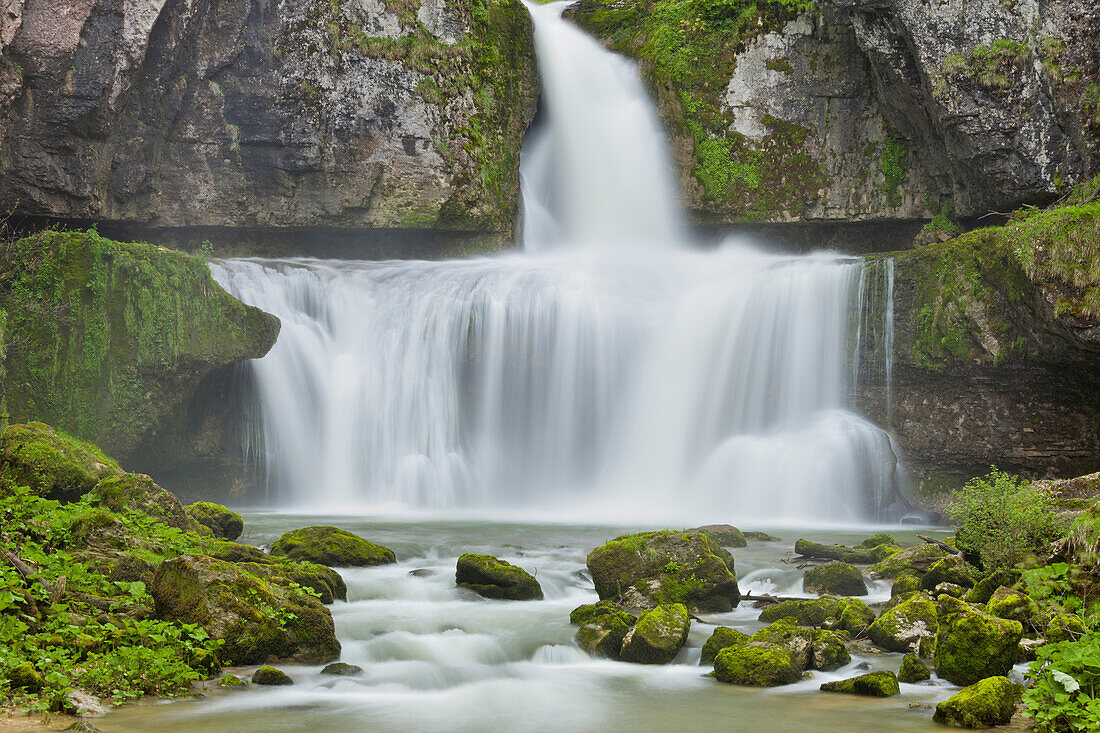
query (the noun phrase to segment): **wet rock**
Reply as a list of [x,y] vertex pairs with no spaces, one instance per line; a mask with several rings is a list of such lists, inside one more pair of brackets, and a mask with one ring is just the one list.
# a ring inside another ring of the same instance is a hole
[[313,526],[284,533],[271,547],[271,554],[332,567],[358,567],[391,564],[397,562],[393,551],[349,532],[332,526]]
[[714,660],[714,676],[720,682],[745,686],[768,687],[791,684],[800,680],[803,673],[793,660],[788,650],[780,646],[754,641],[748,643],[729,647],[719,651]]
[[981,680],[965,688],[953,696],[937,705],[933,720],[947,726],[963,728],[985,728],[1008,724],[1014,714],[1017,702],[1021,695],[1021,689],[1004,676],[993,676]]
[[824,597],[819,599],[809,600],[789,600],[767,606],[761,611],[760,620],[768,623],[783,618],[793,618],[799,625],[819,627],[846,631],[854,635],[861,635],[875,619],[875,613],[861,601],[855,598],[838,599],[831,597]]
[[243,520],[241,515],[228,509],[227,507],[211,502],[201,501],[184,507],[186,512],[200,524],[209,528],[215,538],[232,541],[237,539],[243,531]]
[[901,666],[897,676],[900,682],[909,683],[916,683],[930,679],[931,673],[917,655],[910,653],[903,658]]
[[226,562],[205,556],[185,555],[161,562],[150,586],[158,618],[198,624],[215,638],[225,640],[219,654],[226,664],[256,664],[279,660],[313,663],[327,662],[339,656],[340,645],[336,638],[332,617],[319,599],[300,590],[298,584],[279,574],[266,578],[258,577],[244,565]]
[[926,656],[936,635],[937,623],[937,607],[930,595],[922,593],[910,598],[889,609],[871,623],[867,631],[868,637],[877,645],[885,649],[896,652],[916,652]]
[[891,593],[890,606],[895,605],[906,597],[920,590],[921,582],[920,578],[916,573],[908,572],[897,578],[891,588]]
[[813,630],[811,650],[811,665],[813,669],[825,671],[835,670],[851,662],[851,656],[846,645],[846,636],[844,632],[837,632],[821,629]]
[[634,627],[629,630],[623,641],[620,657],[623,661],[647,664],[667,664],[673,660],[687,639],[690,626],[690,619],[686,607],[682,604],[661,604],[641,615]]
[[321,670],[321,674],[325,675],[342,676],[348,677],[361,676],[364,670],[359,666],[341,662],[336,662],[326,666]]
[[940,677],[958,685],[970,685],[984,678],[1007,674],[1016,660],[1023,627],[1018,621],[1000,619],[958,599],[942,595],[938,607],[938,628],[935,653],[935,668]]
[[868,592],[861,573],[851,564],[840,562],[833,562],[819,567],[807,569],[804,576],[804,587],[806,592],[813,593],[844,596],[866,596]]
[[803,539],[796,540],[795,552],[800,555],[813,558],[837,560],[844,563],[861,564],[877,563],[886,559],[902,550],[886,535],[881,535],[890,541],[873,547],[858,546],[854,548],[850,548],[843,545],[826,545]]
[[253,684],[267,686],[284,686],[293,684],[293,680],[283,671],[271,666],[266,665],[257,669],[252,675],[251,680]]
[[932,564],[922,577],[921,582],[921,589],[930,591],[936,588],[940,583],[951,583],[968,589],[975,584],[966,571],[963,559],[958,555],[946,557]]
[[726,627],[717,627],[702,647],[700,660],[702,664],[713,664],[716,655],[724,649],[748,643],[752,637],[737,630]]
[[926,543],[905,549],[887,558],[877,562],[868,569],[868,573],[872,578],[885,579],[892,579],[898,577],[907,571],[925,572],[936,562],[950,554],[935,544]]
[[231,673],[227,673],[220,679],[216,683],[218,687],[232,688],[235,687],[247,686],[251,683]]
[[784,618],[776,621],[752,635],[752,641],[782,647],[790,653],[793,662],[802,670],[810,668],[812,656],[813,633],[808,629],[800,628],[793,618]]
[[876,697],[889,697],[900,693],[897,676],[893,672],[885,671],[878,671],[843,680],[825,683],[820,686],[821,691],[835,692]]
[[728,524],[716,524],[712,525],[706,525],[685,531],[705,534],[717,544],[724,547],[734,547],[738,548],[747,546],[746,535],[736,528]]
[[781,538],[769,534],[761,531],[747,531],[743,533],[746,540],[765,542],[770,542],[781,541]]
[[587,604],[574,609],[570,615],[570,623],[581,627],[575,637],[577,644],[589,654],[618,660],[626,636],[638,619],[609,601],[601,601],[595,604]]
[[508,600],[540,600],[544,597],[541,587],[535,578],[523,569],[488,555],[466,553],[459,557],[456,568],[456,585],[472,589],[485,598]]
[[19,689],[31,693],[36,693],[42,690],[45,683],[43,678],[36,670],[31,662],[23,662],[13,667],[6,672],[6,677],[9,687],[14,690]]
[[732,555],[703,533],[665,530],[621,536],[595,549],[588,555],[587,563],[596,590],[602,600],[616,600],[626,608],[646,609],[664,603],[683,603],[690,612],[727,612],[739,603],[740,597]]

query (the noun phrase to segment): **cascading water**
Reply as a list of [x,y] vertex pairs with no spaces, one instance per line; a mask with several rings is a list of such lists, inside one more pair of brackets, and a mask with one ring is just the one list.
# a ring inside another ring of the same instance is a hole
[[272,353],[252,365],[256,421],[249,439],[266,471],[272,505],[322,507],[509,510],[560,516],[629,520],[847,522],[885,518],[896,500],[896,459],[887,434],[845,409],[853,370],[848,324],[864,278],[860,260],[832,255],[774,257],[732,243],[709,252],[687,247],[660,127],[633,64],[613,55],[559,17],[564,3],[531,8],[544,87],[545,120],[525,144],[522,172],[527,253],[445,262],[226,259],[212,268],[229,292],[280,317],[284,328]]

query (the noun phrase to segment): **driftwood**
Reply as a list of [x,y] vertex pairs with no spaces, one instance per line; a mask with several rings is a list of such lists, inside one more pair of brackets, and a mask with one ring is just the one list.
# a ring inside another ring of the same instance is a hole
[[962,555],[963,551],[957,548],[935,539],[922,534],[917,534],[917,537],[923,541],[937,546],[953,555]]
[[755,595],[750,592],[741,596],[741,603],[774,604],[786,601],[807,601],[820,600],[815,597],[785,596],[776,596],[768,594],[761,594]]
[[61,599],[66,598],[87,604],[104,611],[117,611],[143,617],[149,615],[149,610],[144,608],[123,603],[116,600],[94,596],[67,589],[67,579],[63,575],[56,585],[52,585],[37,573],[19,557],[6,548],[0,547],[0,553],[20,574],[28,584],[35,582],[39,583],[49,595],[51,603],[58,603]]

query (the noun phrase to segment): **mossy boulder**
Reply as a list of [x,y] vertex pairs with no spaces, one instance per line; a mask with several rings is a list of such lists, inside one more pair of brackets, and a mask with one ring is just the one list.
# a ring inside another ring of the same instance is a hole
[[216,685],[219,687],[230,688],[247,686],[251,683],[234,674],[228,673],[217,681]]
[[900,669],[897,676],[900,682],[909,683],[916,683],[929,680],[932,674],[916,654],[910,653],[904,656]]
[[224,540],[217,540],[209,554],[213,557],[229,562],[246,562],[262,564],[274,564],[284,559],[272,556],[257,547]]
[[892,546],[900,549],[900,546],[893,536],[884,533],[880,533],[867,538],[854,546],[857,549],[872,549],[883,545]]
[[704,533],[667,530],[623,535],[595,549],[588,555],[587,564],[599,597],[604,600],[615,600],[627,608],[647,609],[660,604],[682,603],[692,612],[728,612],[739,603],[740,595],[734,570],[734,557]]
[[824,597],[819,599],[807,600],[790,600],[771,605],[762,610],[759,619],[769,623],[782,618],[792,618],[800,625],[847,631],[854,635],[863,634],[875,618],[874,612],[861,601],[856,598],[842,598]]
[[954,555],[946,557],[933,563],[921,578],[921,589],[931,591],[942,583],[950,583],[966,588],[972,587],[975,583],[966,571],[964,562],[961,556]]
[[935,597],[942,595],[947,595],[958,598],[965,596],[967,589],[957,584],[946,582],[937,584],[932,592]]
[[951,554],[938,546],[930,543],[926,543],[907,548],[880,561],[876,561],[867,571],[872,578],[883,579],[891,579],[896,578],[908,571],[922,573],[928,570],[932,564]]
[[882,535],[888,538],[890,542],[871,547],[861,546],[853,548],[842,545],[827,545],[800,538],[796,541],[795,552],[802,556],[821,559],[830,559],[845,563],[858,564],[868,564],[880,562],[898,553],[902,550],[886,535]]
[[885,671],[877,671],[838,681],[824,683],[819,687],[822,691],[842,693],[876,697],[887,697],[899,694],[900,690],[897,677],[893,672]]
[[396,563],[396,557],[393,551],[349,532],[332,526],[312,526],[284,533],[271,547],[271,554],[332,567],[356,567],[373,566]]
[[1022,591],[1002,586],[994,592],[985,606],[985,612],[1003,619],[1009,619],[1018,621],[1022,624],[1029,624],[1039,611],[1038,604]]
[[528,572],[507,562],[491,556],[482,554],[466,553],[459,557],[456,568],[456,584],[470,589],[487,598],[506,600],[542,600],[543,592],[537,580]]
[[340,644],[336,638],[332,617],[317,597],[302,590],[300,585],[277,572],[266,578],[257,577],[246,565],[230,563],[206,556],[184,555],[160,563],[149,589],[159,618],[198,624],[214,637],[225,641],[219,652],[223,662],[233,665],[257,664],[280,660],[307,663],[327,662],[339,656]]
[[720,682],[739,685],[761,687],[770,687],[791,684],[800,680],[802,676],[802,671],[793,660],[788,650],[780,646],[754,641],[745,644],[728,647],[719,651],[714,660],[714,676]]
[[249,572],[265,578],[277,575],[284,577],[316,592],[324,604],[347,599],[347,586],[341,575],[330,567],[306,561],[294,562],[287,558],[270,555],[258,548],[223,540],[215,541],[210,556],[224,561],[244,564]]
[[688,532],[696,532],[705,534],[718,545],[725,547],[733,547],[738,548],[747,546],[747,539],[745,534],[735,527],[728,524],[715,524],[713,525],[707,525],[688,530]]
[[1046,627],[1044,635],[1047,641],[1052,644],[1060,642],[1080,639],[1087,631],[1085,626],[1080,616],[1073,614],[1059,614],[1052,617]]
[[752,637],[753,641],[779,646],[784,648],[789,652],[794,663],[801,669],[811,668],[813,635],[811,630],[799,627],[793,618],[788,617],[776,621],[755,633]]
[[937,624],[937,605],[930,595],[922,593],[913,596],[889,609],[871,623],[867,631],[868,637],[878,646],[888,650],[901,653],[926,651],[936,636]]
[[581,627],[575,637],[576,642],[583,650],[592,655],[615,659],[619,658],[624,638],[638,620],[610,601],[601,601],[595,604],[587,604],[574,609],[570,615],[570,623]]
[[700,660],[702,664],[713,664],[716,655],[723,649],[747,643],[752,637],[737,630],[726,627],[717,627],[704,644],[702,648]]
[[745,531],[743,534],[746,540],[765,542],[772,542],[779,541],[782,539],[762,531]]
[[251,680],[253,684],[267,686],[279,686],[292,685],[293,681],[291,677],[281,670],[271,666],[265,665],[257,669],[252,675]]
[[684,604],[661,604],[641,615],[634,627],[630,629],[623,640],[620,657],[623,661],[647,664],[667,664],[673,660],[686,641],[690,627],[690,617]]
[[812,634],[811,657],[811,667],[818,670],[827,671],[835,670],[851,662],[851,656],[846,645],[847,638],[844,632],[837,632],[821,629],[815,629]]
[[958,599],[941,595],[938,610],[938,629],[934,662],[939,677],[958,685],[967,686],[985,678],[1006,674],[1016,661],[1023,627],[1018,621],[1000,619]]
[[956,694],[937,705],[933,718],[935,722],[952,727],[975,729],[993,727],[1008,724],[1013,716],[1017,702],[1021,696],[1021,688],[1003,676],[991,676],[983,679],[966,687]]
[[895,605],[907,596],[920,590],[921,584],[920,576],[911,572],[907,572],[897,577],[891,588],[891,594],[890,605]]
[[363,669],[357,665],[341,662],[336,662],[326,666],[321,670],[321,674],[325,675],[351,677],[361,676],[363,673]]
[[209,528],[215,538],[232,541],[237,539],[243,533],[243,520],[240,514],[230,510],[226,507],[212,502],[200,501],[186,506],[185,511],[200,524]]
[[819,567],[807,569],[804,576],[804,587],[806,592],[826,595],[853,596],[866,596],[868,592],[860,571],[851,564],[840,562],[832,562]]
[[7,671],[5,676],[9,687],[14,690],[18,689],[23,690],[29,693],[36,693],[42,690],[45,684],[44,678],[40,675],[31,662],[24,662],[14,666]]
[[986,604],[998,588],[1002,586],[1012,587],[1019,579],[1020,571],[1014,570],[999,570],[989,574],[979,580],[963,597],[966,602],[981,605]]

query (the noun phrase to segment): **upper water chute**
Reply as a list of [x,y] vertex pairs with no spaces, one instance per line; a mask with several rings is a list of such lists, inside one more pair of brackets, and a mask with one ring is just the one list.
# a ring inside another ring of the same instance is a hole
[[593,38],[560,17],[569,1],[541,5],[525,2],[533,18],[535,42],[542,84],[542,121],[526,141],[520,167],[525,215],[524,244],[529,251],[539,252],[566,247],[600,248],[658,246],[671,247],[684,241],[684,230],[665,135],[633,62],[605,51]]
[[844,523],[886,519],[897,501],[898,461],[889,435],[848,409],[861,333],[852,314],[882,280],[854,258],[836,255],[776,256],[731,242],[709,251],[693,246],[682,223],[663,135],[633,63],[612,54],[561,18],[562,3],[531,7],[544,86],[544,118],[525,143],[522,163],[526,252],[454,261],[226,260],[213,266],[214,275],[231,293],[280,317],[284,327],[274,350],[253,365],[250,443],[266,471],[270,504],[312,510],[402,508],[425,510],[517,511],[542,518],[675,522]]

